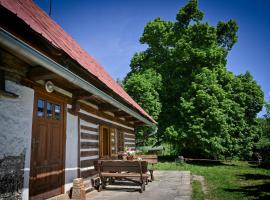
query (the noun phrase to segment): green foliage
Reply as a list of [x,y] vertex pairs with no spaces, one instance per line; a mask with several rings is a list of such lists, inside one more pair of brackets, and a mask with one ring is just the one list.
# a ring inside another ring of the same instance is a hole
[[185,155],[214,158],[235,157],[246,158],[251,156],[254,143],[258,138],[259,130],[256,115],[262,109],[263,101],[263,93],[249,72],[242,75],[236,76],[226,69],[226,58],[228,53],[237,41],[237,34],[238,27],[236,22],[232,20],[225,22],[218,22],[217,26],[212,26],[202,21],[204,14],[199,10],[197,0],[191,0],[176,14],[176,21],[167,21],[157,18],[147,24],[139,41],[149,47],[144,51],[136,53],[131,61],[131,71],[127,76],[124,82],[124,87],[136,101],[159,122],[159,141],[171,143],[177,153]]
[[260,112],[262,108],[264,101],[263,97],[263,93],[261,89],[256,83],[253,79],[252,75],[248,72],[246,74],[237,76],[237,80],[234,82],[233,87],[234,91],[233,95],[233,99],[243,108],[245,109],[245,117],[247,121],[251,121],[255,119],[258,112]]
[[129,78],[125,80],[124,85],[125,90],[135,99],[136,99],[136,102],[144,108],[146,112],[148,112],[154,119],[158,119],[158,116],[161,110],[161,104],[159,100],[159,92],[161,88],[161,76],[156,72],[152,69],[149,69],[144,71],[144,73],[133,73]]
[[[265,118],[270,120],[270,102],[265,102],[266,114],[264,116]],[[270,134],[270,133],[269,132],[269,134]]]
[[228,50],[230,50],[237,41],[237,37],[236,32],[238,31],[238,27],[235,21],[231,20],[230,20],[226,23],[222,22],[218,22],[217,29],[217,37],[219,45],[220,45]]
[[198,4],[197,0],[190,0],[188,4],[183,7],[176,16],[176,18],[180,25],[184,27],[189,25],[192,20],[196,22],[202,20],[202,19],[204,15],[198,8]]
[[[158,119],[159,114],[161,110],[161,104],[159,98],[159,93],[161,89],[161,75],[156,72],[152,69],[148,69],[143,72],[132,73],[124,82],[124,88],[129,94],[133,99],[135,99],[138,104],[156,120]],[[156,141],[155,139],[147,140],[148,136],[155,132],[156,129],[153,127],[138,127],[136,130],[136,136],[137,142],[136,140],[137,145],[153,145]]]
[[155,127],[142,126],[138,126],[140,127],[137,127],[135,131],[136,131],[136,146],[152,146],[157,143],[157,138],[155,137],[156,129]]
[[256,150],[261,158],[262,158],[263,163],[270,164],[270,103],[266,102],[265,103],[266,113],[264,116],[264,118],[258,119],[260,125],[261,131],[261,135],[256,145]]
[[[197,74],[189,89],[181,98],[179,108],[179,112],[182,120],[179,124],[179,132],[186,133],[178,135],[179,142],[183,146],[182,151],[185,155],[211,157],[217,158],[230,157],[249,158],[252,154],[253,144],[259,131],[255,120],[256,114],[255,110],[260,106],[263,99],[262,94],[260,89],[254,81],[250,82],[241,78],[248,76],[249,80],[253,80],[249,73],[243,76],[236,77],[224,68],[219,68],[215,70],[210,70],[204,67],[201,73]],[[243,95],[238,91],[239,87],[243,91]],[[252,88],[249,94],[248,87]],[[260,95],[252,95],[255,93]],[[256,102],[260,102],[259,106]]]

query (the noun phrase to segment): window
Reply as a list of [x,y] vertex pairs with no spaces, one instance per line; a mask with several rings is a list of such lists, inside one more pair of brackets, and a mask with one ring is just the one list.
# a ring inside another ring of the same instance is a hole
[[117,145],[116,147],[117,143],[116,134],[115,129],[111,128],[111,140],[112,152],[112,156],[116,156],[117,150]]
[[47,119],[51,119],[60,120],[61,118],[61,106],[57,104],[54,104],[50,102],[47,102],[41,99],[38,99],[37,104],[37,116],[40,117],[45,117],[45,114]]
[[124,133],[119,131],[117,133],[117,152],[124,151]]
[[55,119],[59,120],[61,116],[61,106],[56,104],[55,106],[54,104],[54,115]]
[[53,104],[49,102],[47,102],[47,118],[51,119],[53,115]]
[[40,117],[44,117],[44,111],[45,105],[45,101],[41,99],[38,99],[37,108],[38,106],[37,111],[37,116]]

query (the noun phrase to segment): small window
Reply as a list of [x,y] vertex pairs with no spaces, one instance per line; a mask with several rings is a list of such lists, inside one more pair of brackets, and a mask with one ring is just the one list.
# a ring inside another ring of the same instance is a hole
[[124,133],[122,132],[118,132],[117,135],[117,152],[121,152],[124,151]]
[[53,114],[53,104],[49,102],[47,102],[47,118],[52,118]]
[[54,110],[55,116],[54,114],[55,119],[60,120],[61,116],[61,106],[60,105],[56,105],[54,106]]
[[44,109],[45,101],[41,99],[38,99],[37,108],[38,106],[37,112],[37,116],[40,117],[44,117]]
[[115,154],[117,149],[116,146],[115,131],[112,127],[110,130],[111,130],[111,142],[112,154]]

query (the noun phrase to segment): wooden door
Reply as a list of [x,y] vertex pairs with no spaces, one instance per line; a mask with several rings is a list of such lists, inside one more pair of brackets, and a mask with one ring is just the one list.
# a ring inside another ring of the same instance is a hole
[[63,193],[64,178],[65,144],[64,123],[65,109],[64,105],[65,105],[61,99],[53,97],[49,95],[36,92],[35,97],[34,109],[33,116],[33,127],[32,136],[31,157],[30,182],[30,199],[43,199],[58,195]]
[[101,126],[100,129],[100,139],[99,146],[100,158],[103,159],[108,159],[110,158],[112,153],[111,150],[111,135],[110,128],[106,126]]

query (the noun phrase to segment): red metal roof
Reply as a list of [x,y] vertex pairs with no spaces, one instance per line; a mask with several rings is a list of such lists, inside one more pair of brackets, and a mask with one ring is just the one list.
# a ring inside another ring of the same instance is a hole
[[67,33],[51,18],[42,10],[31,0],[0,0],[1,5],[15,14],[27,24],[36,32],[40,34],[50,42],[54,46],[66,52],[70,57],[76,61],[83,67],[96,77],[128,103],[141,113],[144,116],[153,122],[155,122],[128,94],[124,91],[122,87],[118,85],[114,79],[104,70],[102,66],[97,63],[94,58],[89,55],[85,50],[81,48],[79,44]]

